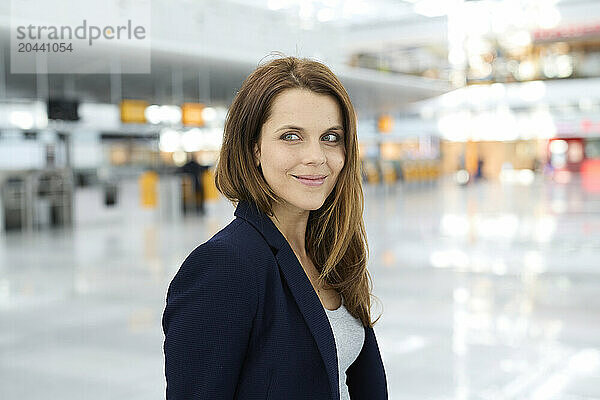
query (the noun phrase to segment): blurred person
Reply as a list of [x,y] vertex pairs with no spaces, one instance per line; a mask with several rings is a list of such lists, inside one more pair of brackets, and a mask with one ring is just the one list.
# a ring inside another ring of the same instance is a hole
[[474,178],[477,180],[480,180],[484,178],[483,171],[484,160],[480,158],[478,158],[477,163],[477,170]]
[[376,400],[388,398],[386,375],[374,331],[370,313],[371,277],[366,267],[368,248],[363,218],[364,203],[359,162],[355,112],[345,89],[328,67],[314,60],[283,57],[259,66],[247,77],[232,103],[225,122],[223,143],[215,174],[216,187],[236,206],[235,219],[210,239],[193,250],[184,261],[169,286],[163,317],[166,388],[166,399],[363,399]]
[[[187,153],[188,161],[184,165],[180,167],[179,171],[192,177],[193,197],[195,201],[195,210],[197,214],[205,215],[204,203],[205,199],[205,195],[203,183],[203,174],[209,167],[199,164],[191,154]],[[186,211],[185,202],[184,205],[184,212]]]
[[534,157],[532,164],[532,170],[537,173],[541,172],[543,169],[543,163],[540,159],[538,156]]

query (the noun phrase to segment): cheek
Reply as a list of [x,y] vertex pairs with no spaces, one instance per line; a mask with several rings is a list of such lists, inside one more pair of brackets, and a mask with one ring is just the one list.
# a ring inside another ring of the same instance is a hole
[[342,151],[332,154],[332,155],[330,159],[330,165],[333,170],[339,173],[343,167],[345,162],[345,153]]
[[270,152],[270,156],[267,160],[270,170],[273,175],[279,176],[287,174],[293,167],[294,164],[293,161],[294,160],[293,155],[288,152],[282,151],[274,151]]

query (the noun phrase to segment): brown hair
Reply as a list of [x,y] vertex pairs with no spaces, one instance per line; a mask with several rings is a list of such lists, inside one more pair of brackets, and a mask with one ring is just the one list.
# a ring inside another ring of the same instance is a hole
[[345,305],[351,315],[360,319],[363,325],[372,327],[377,320],[372,321],[370,315],[372,280],[366,265],[369,251],[363,217],[364,204],[358,151],[356,114],[345,88],[328,67],[319,62],[305,58],[283,57],[258,66],[246,79],[237,93],[228,111],[224,127],[224,136],[215,174],[216,188],[234,204],[242,200],[253,202],[267,215],[273,216],[272,203],[282,201],[272,190],[264,178],[261,170],[255,163],[253,149],[259,138],[263,124],[268,120],[275,97],[286,89],[298,88],[332,96],[336,99],[342,111],[344,132],[345,162],[334,188],[320,209],[310,211],[306,231],[306,250],[320,274],[319,284],[326,282],[344,296]]

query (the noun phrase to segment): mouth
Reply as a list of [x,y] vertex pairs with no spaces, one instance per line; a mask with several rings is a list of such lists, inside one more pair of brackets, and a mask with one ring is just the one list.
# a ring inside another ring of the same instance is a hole
[[326,175],[299,175],[301,176],[292,175],[292,176],[305,185],[310,186],[321,186],[324,182],[327,177]]

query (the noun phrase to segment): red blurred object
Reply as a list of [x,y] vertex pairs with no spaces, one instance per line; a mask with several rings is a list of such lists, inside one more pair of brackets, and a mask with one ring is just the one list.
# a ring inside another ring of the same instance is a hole
[[581,166],[581,170],[582,186],[585,191],[590,192],[596,193],[600,193],[600,159],[588,159],[583,162]]
[[586,133],[588,133],[592,131],[593,124],[591,120],[587,119],[585,119],[581,121],[581,130]]
[[[580,174],[582,187],[587,192],[600,193],[600,137],[591,133],[589,136],[581,137],[561,137],[553,138],[548,141],[548,162],[552,168],[554,181],[558,183],[568,183],[571,179],[573,174]],[[590,125],[589,121],[583,120],[581,125],[582,130],[589,129]]]

